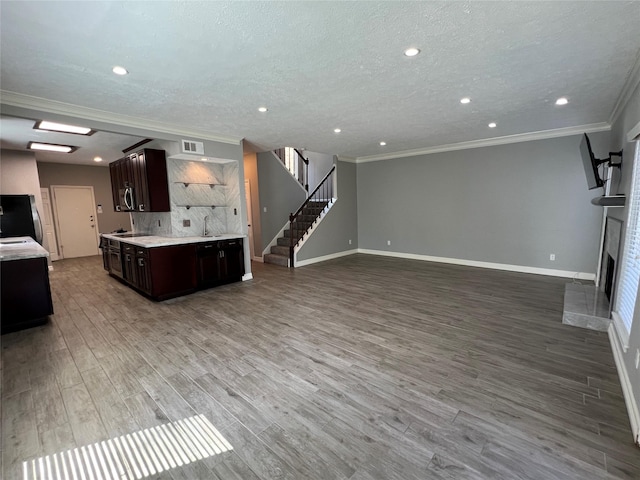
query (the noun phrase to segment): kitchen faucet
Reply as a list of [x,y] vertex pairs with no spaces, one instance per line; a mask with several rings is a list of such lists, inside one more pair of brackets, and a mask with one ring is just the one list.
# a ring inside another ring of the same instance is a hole
[[204,217],[204,223],[203,236],[208,236],[207,223],[207,221],[209,217],[208,215]]

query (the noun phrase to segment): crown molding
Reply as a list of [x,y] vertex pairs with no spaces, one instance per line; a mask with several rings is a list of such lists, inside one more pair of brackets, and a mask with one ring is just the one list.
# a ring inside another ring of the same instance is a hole
[[619,95],[612,111],[609,117],[608,123],[612,125],[616,122],[633,93],[640,84],[640,51],[632,68]]
[[47,99],[4,90],[0,90],[0,103],[4,105],[33,110],[54,114],[65,115],[87,120],[107,123],[125,127],[142,129],[154,132],[175,135],[192,139],[205,140],[236,145],[240,144],[244,138],[218,135],[200,129],[189,129],[176,125],[115,113]]
[[337,155],[339,161],[350,163],[357,163],[357,158],[353,157],[345,156],[341,155]]
[[356,163],[362,163],[385,160],[438,153],[508,144],[575,135],[579,134],[606,131],[610,130],[611,125],[607,123],[599,123],[534,132],[463,142],[411,150],[400,151],[393,153],[365,156],[356,158]]

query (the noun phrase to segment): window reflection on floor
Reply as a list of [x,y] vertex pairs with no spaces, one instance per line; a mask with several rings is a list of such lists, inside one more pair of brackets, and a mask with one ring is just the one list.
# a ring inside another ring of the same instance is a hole
[[23,463],[23,480],[41,480],[45,479],[58,480],[137,480],[234,449],[204,415],[198,415],[151,428],[142,430],[104,441],[35,459]]

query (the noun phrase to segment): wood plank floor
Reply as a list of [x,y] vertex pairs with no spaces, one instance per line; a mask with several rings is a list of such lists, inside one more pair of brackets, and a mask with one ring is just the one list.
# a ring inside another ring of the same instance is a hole
[[157,304],[145,299],[103,272],[100,257],[58,261],[51,276],[55,313],[49,325],[2,336],[2,466],[5,479],[22,478],[22,462],[203,413],[234,449],[152,477],[166,479],[565,479],[640,478],[640,450],[632,444],[627,414],[606,334],[561,325],[564,279],[363,255],[355,255],[295,270],[254,263],[254,279]]

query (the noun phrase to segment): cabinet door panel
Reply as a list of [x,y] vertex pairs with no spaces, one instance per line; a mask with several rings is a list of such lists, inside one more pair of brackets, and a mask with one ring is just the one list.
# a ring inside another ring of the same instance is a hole
[[116,161],[109,164],[110,175],[112,195],[113,206],[115,211],[121,211],[121,207],[119,198],[120,182],[120,174],[118,164],[119,161]]
[[151,294],[152,292],[151,267],[147,258],[142,256],[136,256],[135,259],[136,285],[138,288],[146,293]]

